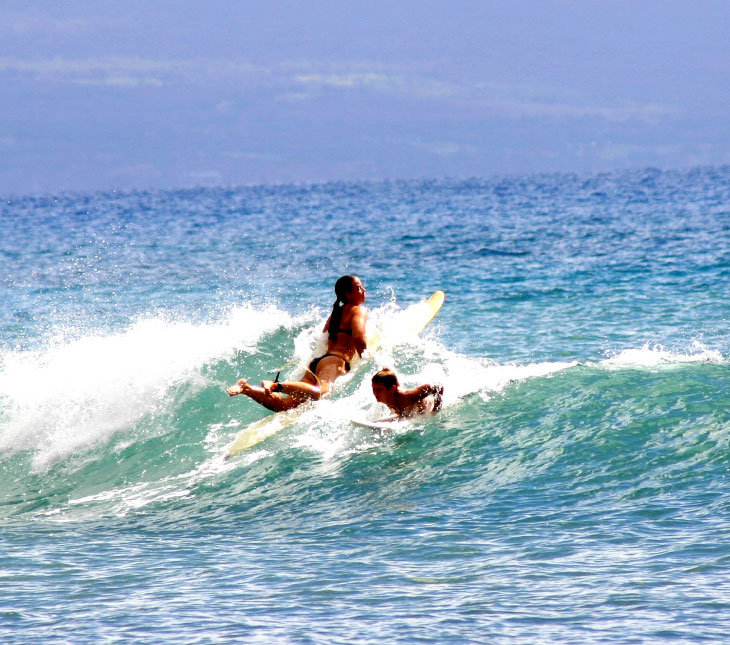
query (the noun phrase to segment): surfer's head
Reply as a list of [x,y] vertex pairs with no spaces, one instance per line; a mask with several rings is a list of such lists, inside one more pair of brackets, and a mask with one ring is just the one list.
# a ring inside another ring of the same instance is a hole
[[347,275],[338,279],[335,285],[335,292],[339,302],[343,304],[361,304],[365,299],[365,290],[360,279],[355,276]]
[[399,387],[399,382],[395,373],[390,369],[386,369],[379,370],[372,378],[372,388],[375,399],[381,403],[386,403],[390,393]]
[[365,290],[360,279],[355,276],[347,275],[339,278],[335,285],[335,291],[337,298],[333,305],[332,313],[330,317],[329,338],[333,340],[337,337],[343,313],[343,309],[346,304],[358,306],[362,304],[365,300]]

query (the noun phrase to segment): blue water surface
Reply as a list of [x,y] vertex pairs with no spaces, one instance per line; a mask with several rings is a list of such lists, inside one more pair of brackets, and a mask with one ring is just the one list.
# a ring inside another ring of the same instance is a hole
[[[459,180],[264,186],[158,192],[71,194],[6,198],[0,205],[0,636],[2,642],[217,642],[227,640],[304,643],[622,642],[724,642],[730,637],[729,302],[730,254],[730,167],[673,171],[645,170],[594,175],[541,175]],[[365,358],[328,400],[318,403],[292,425],[233,460],[223,458],[236,433],[267,413],[250,399],[226,397],[223,388],[241,376],[262,380],[282,366],[293,375],[310,356],[334,298],[334,280],[351,272],[366,284],[372,323],[384,323],[439,288],[448,294],[442,311],[421,337],[408,337]],[[382,415],[369,390],[369,375],[385,364],[397,369],[405,385],[437,380],[446,387],[443,412],[382,435],[351,425],[350,417]]]

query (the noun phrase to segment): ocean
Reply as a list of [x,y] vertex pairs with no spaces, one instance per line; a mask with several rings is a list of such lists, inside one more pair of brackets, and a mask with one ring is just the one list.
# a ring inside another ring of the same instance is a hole
[[[555,174],[447,180],[337,183],[7,197],[0,202],[0,639],[4,643],[186,642],[337,643],[569,643],[727,642],[730,638],[730,166],[670,171],[648,169],[597,174]],[[362,278],[371,322],[395,340],[362,360],[326,400],[310,405],[297,422],[232,460],[223,458],[237,432],[269,413],[247,397],[228,397],[223,390],[242,376],[256,382],[281,372],[293,378],[313,354],[334,299],[333,282],[346,273]],[[445,386],[443,411],[381,433],[352,425],[351,418],[384,416],[369,389],[370,376],[384,366],[395,368],[405,386],[437,381]],[[439,289],[447,293],[443,309],[421,336],[398,335],[397,314]]]

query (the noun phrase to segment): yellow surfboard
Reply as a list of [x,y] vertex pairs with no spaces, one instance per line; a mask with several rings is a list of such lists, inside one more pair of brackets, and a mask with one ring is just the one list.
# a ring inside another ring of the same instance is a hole
[[437,314],[441,309],[445,299],[445,293],[442,291],[436,291],[429,299],[406,309],[399,318],[399,322],[409,335],[416,335],[421,333]]
[[[444,291],[436,291],[429,299],[418,303],[401,312],[397,319],[398,334],[386,336],[381,329],[367,338],[367,346],[371,351],[385,345],[392,345],[397,344],[399,338],[420,334],[438,313],[444,303],[445,295]],[[294,423],[312,404],[308,403],[286,411],[273,413],[251,424],[239,432],[227,450],[226,458],[233,457],[254,446],[283,429]]]

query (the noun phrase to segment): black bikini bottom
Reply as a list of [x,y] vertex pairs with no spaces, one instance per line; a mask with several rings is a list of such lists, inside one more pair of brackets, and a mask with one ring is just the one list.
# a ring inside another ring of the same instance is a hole
[[321,360],[327,357],[334,356],[343,360],[346,372],[349,372],[351,368],[350,363],[346,361],[341,357],[336,354],[326,353],[320,357],[313,359],[310,363],[308,368],[312,373],[316,375],[316,370],[318,365]]

